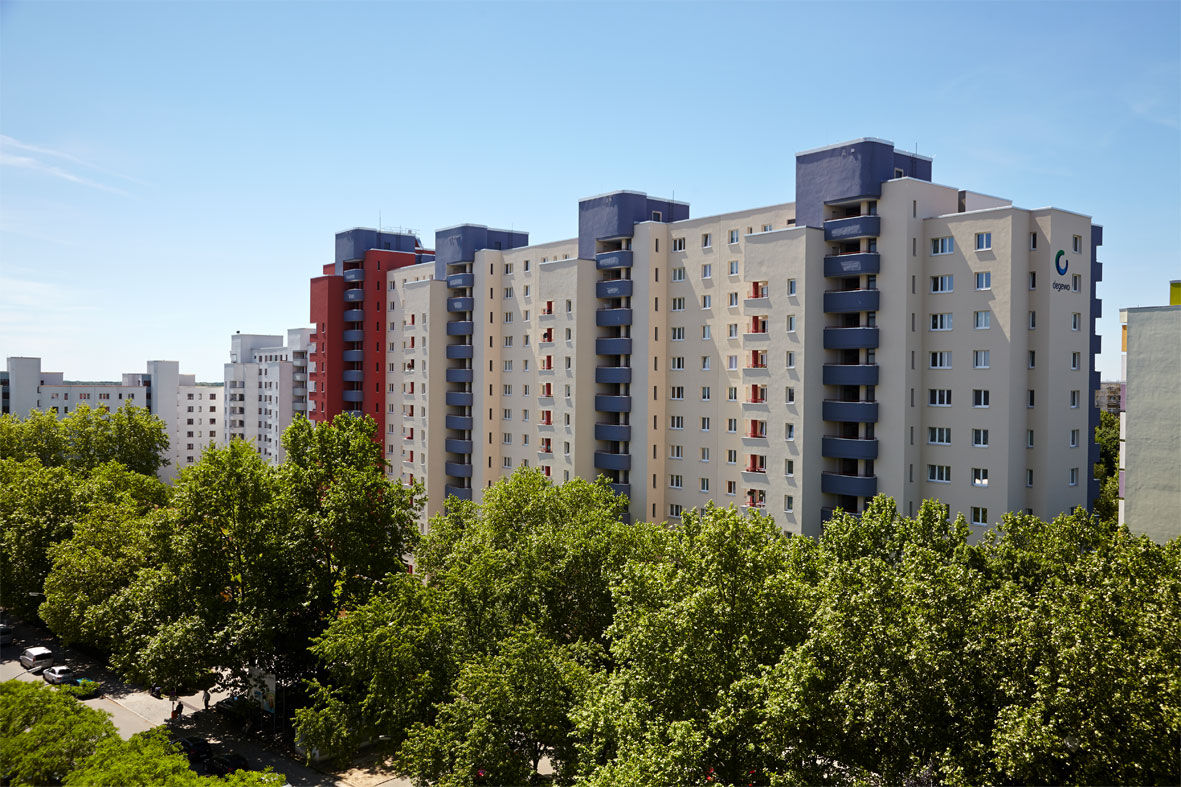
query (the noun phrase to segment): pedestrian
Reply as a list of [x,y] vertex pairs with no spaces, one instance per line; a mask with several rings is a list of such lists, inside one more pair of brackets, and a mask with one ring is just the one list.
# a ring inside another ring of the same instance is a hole
[[208,711],[210,699],[210,693],[208,689],[203,690],[203,699],[204,709]]
[[184,707],[182,702],[178,702],[176,706],[176,718],[180,718],[183,714]]

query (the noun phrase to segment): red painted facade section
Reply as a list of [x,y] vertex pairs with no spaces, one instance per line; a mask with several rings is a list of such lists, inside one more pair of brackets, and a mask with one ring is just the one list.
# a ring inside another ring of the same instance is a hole
[[309,355],[309,360],[314,366],[315,372],[309,372],[309,379],[315,383],[313,391],[309,391],[309,400],[314,403],[314,407],[309,407],[308,417],[315,422],[326,422],[343,410],[342,387],[343,359],[343,308],[339,308],[343,303],[344,281],[342,277],[332,275],[313,278],[311,282],[310,316],[314,331],[310,340],[316,348]]

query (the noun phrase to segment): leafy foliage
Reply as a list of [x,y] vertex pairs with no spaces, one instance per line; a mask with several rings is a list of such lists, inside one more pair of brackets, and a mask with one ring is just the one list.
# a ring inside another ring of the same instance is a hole
[[113,412],[104,407],[94,409],[83,403],[60,419],[53,412],[32,410],[23,420],[11,415],[0,416],[0,459],[9,458],[20,460],[36,459],[46,467],[65,467],[73,471],[87,471],[109,462],[117,462],[134,472],[150,476],[167,463],[163,456],[169,445],[166,429],[162,421],[145,409],[126,404]]
[[15,785],[40,785],[59,782],[92,754],[102,741],[117,735],[108,715],[78,702],[71,696],[39,683],[11,680],[0,683],[0,772]]

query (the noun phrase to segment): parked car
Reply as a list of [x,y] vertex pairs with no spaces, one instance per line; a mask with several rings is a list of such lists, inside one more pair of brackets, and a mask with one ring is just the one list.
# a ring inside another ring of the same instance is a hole
[[5,624],[0,624],[0,646],[13,644],[15,637],[15,630],[12,626]]
[[242,755],[232,752],[211,756],[205,763],[205,770],[208,775],[227,775],[236,771],[249,769],[249,762]]
[[258,726],[260,711],[257,701],[243,696],[233,696],[221,700],[215,703],[214,708],[215,712],[224,715],[232,721],[244,727],[247,731]]
[[48,648],[41,646],[34,646],[24,650],[19,660],[22,666],[26,669],[45,668],[53,666],[55,659],[53,652]]
[[74,684],[74,674],[72,669],[67,666],[61,665],[47,668],[42,674],[43,679],[48,683],[53,684]]
[[70,692],[76,699],[83,700],[93,699],[99,696],[103,693],[103,687],[100,682],[84,678],[75,678],[65,682],[62,685],[70,688]]
[[209,759],[212,755],[212,750],[209,741],[201,737],[192,736],[179,739],[177,742],[180,746],[182,751],[188,758],[191,763],[203,762]]

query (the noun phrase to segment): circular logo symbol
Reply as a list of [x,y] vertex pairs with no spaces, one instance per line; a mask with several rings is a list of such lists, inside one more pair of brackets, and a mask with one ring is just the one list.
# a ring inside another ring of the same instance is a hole
[[1068,268],[1068,260],[1063,259],[1065,254],[1064,250],[1059,250],[1056,255],[1055,260],[1055,269],[1059,275],[1066,275]]

